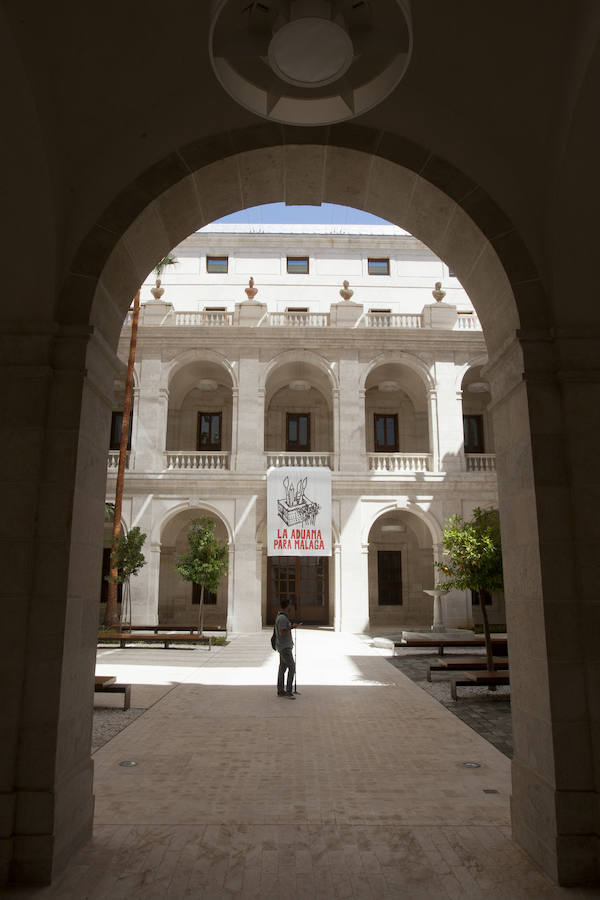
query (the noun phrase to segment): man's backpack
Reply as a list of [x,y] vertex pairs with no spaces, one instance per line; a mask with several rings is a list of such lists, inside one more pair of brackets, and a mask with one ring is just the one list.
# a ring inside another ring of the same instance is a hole
[[273,650],[275,651],[277,650],[276,641],[276,628],[274,625],[273,632],[271,638],[271,645]]

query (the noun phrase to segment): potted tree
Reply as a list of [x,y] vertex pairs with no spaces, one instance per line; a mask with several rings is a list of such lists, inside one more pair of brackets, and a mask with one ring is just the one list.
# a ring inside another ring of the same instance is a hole
[[483,510],[475,508],[472,521],[465,521],[459,514],[449,518],[443,532],[443,560],[434,563],[447,578],[435,587],[446,592],[453,589],[476,591],[480,598],[488,671],[494,672],[493,651],[486,608],[483,591],[491,593],[503,589],[502,553],[498,510],[491,508]]
[[203,636],[204,602],[204,594],[205,590],[216,592],[222,577],[228,570],[228,550],[227,543],[221,543],[214,535],[215,523],[209,516],[203,516],[199,519],[192,521],[188,537],[189,551],[176,559],[175,569],[183,579],[200,586],[199,623],[199,635]]

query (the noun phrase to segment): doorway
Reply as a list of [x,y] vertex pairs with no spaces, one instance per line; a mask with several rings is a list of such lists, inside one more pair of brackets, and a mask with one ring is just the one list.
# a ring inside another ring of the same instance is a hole
[[267,568],[268,585],[267,596],[267,624],[273,624],[282,599],[287,599],[292,609],[293,617],[295,621],[313,625],[329,625],[329,558],[312,556],[295,557],[291,556],[268,557]]

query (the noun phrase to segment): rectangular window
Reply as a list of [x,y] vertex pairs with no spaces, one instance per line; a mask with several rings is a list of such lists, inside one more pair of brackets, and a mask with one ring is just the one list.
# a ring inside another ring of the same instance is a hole
[[386,314],[391,314],[392,311],[391,308],[370,308],[368,313],[375,314],[379,314],[377,313]]
[[484,453],[483,415],[463,415],[464,441],[464,453]]
[[222,412],[212,412],[208,413],[198,412],[197,440],[197,450],[202,451],[221,451],[222,417]]
[[398,452],[398,419],[397,414],[374,414],[374,442],[375,452],[380,452],[393,453]]
[[382,275],[389,276],[390,272],[389,258],[368,258],[368,275]]
[[224,312],[228,309],[224,306],[205,306],[203,311],[214,312]]
[[[108,583],[106,578],[110,573],[110,566],[111,548],[103,548],[102,569],[102,576],[100,597],[101,603],[106,603],[108,595]],[[122,595],[123,585],[118,583],[117,588],[117,602],[122,603]]]
[[402,605],[401,551],[380,550],[377,552],[378,562],[378,602],[380,606],[385,605]]
[[[201,586],[193,582],[192,587],[192,605],[200,605]],[[217,594],[209,591],[205,589],[204,596],[204,605],[217,605]]]
[[206,261],[206,271],[210,274],[228,274],[228,257],[226,256],[219,257],[215,256],[207,256]]
[[[122,411],[113,411],[111,419],[110,444],[109,450],[119,450],[120,446],[123,415]],[[132,430],[133,408],[130,414],[127,450],[131,450],[132,434]]]
[[[492,596],[488,591],[484,590],[480,592],[484,599],[484,604],[487,606],[492,605]],[[480,594],[476,591],[471,591],[471,598],[473,606],[480,606]]]
[[306,452],[310,451],[310,414],[288,413],[286,417],[286,451]]
[[287,257],[287,274],[309,274],[309,257]]

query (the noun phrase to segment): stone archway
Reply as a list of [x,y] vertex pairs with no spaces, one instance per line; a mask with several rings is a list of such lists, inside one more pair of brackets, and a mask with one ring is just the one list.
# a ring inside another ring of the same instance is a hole
[[[568,881],[572,842],[577,842],[586,816],[571,817],[573,793],[577,793],[579,807],[592,808],[597,796],[594,778],[597,734],[590,731],[591,709],[585,693],[595,649],[573,634],[567,653],[570,677],[580,686],[577,716],[556,686],[563,670],[565,625],[593,615],[577,598],[576,585],[585,587],[585,598],[590,598],[584,548],[579,549],[573,515],[575,495],[583,500],[584,472],[578,463],[571,483],[565,483],[564,464],[572,446],[563,446],[566,430],[562,400],[574,412],[585,390],[577,388],[578,364],[566,336],[560,348],[554,345],[544,290],[525,244],[506,215],[479,186],[430,152],[394,136],[355,127],[330,128],[320,143],[306,130],[303,144],[296,129],[259,127],[182,149],[126,189],[94,227],[76,255],[60,301],[59,320],[72,328],[91,324],[114,348],[129,300],[153,263],[193,229],[239,207],[278,200],[312,202],[331,201],[366,209],[408,229],[450,264],[472,299],[483,327],[490,356],[488,370],[493,398],[501,515],[505,541],[507,612],[511,649],[516,748],[513,764],[513,824],[515,837],[554,875]],[[102,380],[106,345],[80,336],[79,357],[85,356],[91,376]],[[81,441],[88,440],[96,420],[106,418],[106,410],[86,393],[82,402]],[[90,805],[83,785],[80,822],[59,824],[65,845],[73,844],[88,826]],[[581,841],[579,872],[594,868],[595,839],[588,829]],[[72,665],[88,672],[92,655],[91,633]],[[581,744],[585,764],[574,774],[568,765],[574,740]],[[76,497],[74,521],[83,516],[94,490]],[[99,452],[87,468],[100,479],[105,462]],[[556,570],[557,546],[568,549],[568,563]],[[71,568],[83,549],[70,542]],[[574,379],[556,376],[562,361]],[[562,513],[560,534],[553,525],[558,507]],[[548,442],[548,409],[552,410],[552,441]],[[565,594],[571,599],[566,620],[562,601]],[[70,698],[85,714],[86,703]],[[544,828],[539,827],[539,810],[544,809]],[[559,453],[548,452],[548,443],[561,448]],[[92,779],[88,765],[87,790]]]

